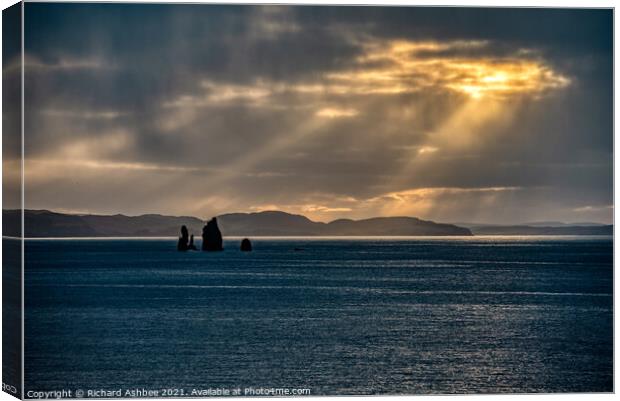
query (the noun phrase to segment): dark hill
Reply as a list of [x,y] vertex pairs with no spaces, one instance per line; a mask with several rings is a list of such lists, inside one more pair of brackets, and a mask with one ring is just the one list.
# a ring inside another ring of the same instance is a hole
[[[483,225],[462,223],[468,228],[451,224],[440,224],[411,217],[380,217],[361,220],[340,219],[328,223],[314,222],[304,216],[275,211],[266,211],[257,213],[235,213],[218,216],[218,222],[224,236],[409,236],[421,235],[430,236],[461,235],[531,235],[613,235],[613,225],[573,225],[557,223],[547,226],[542,224],[502,226],[498,225]],[[190,233],[200,235],[204,222],[198,218],[186,216],[179,217],[149,214],[139,216],[62,214],[45,210],[25,210],[25,237],[136,237],[177,236],[181,226],[186,225]],[[19,210],[3,210],[3,235],[18,236],[21,217]]]
[[[449,235],[472,235],[469,229],[449,224],[441,224],[410,217],[383,217],[356,221],[343,219],[328,223],[314,222],[303,216],[274,211],[255,213],[234,213],[217,216],[219,226],[224,236],[317,236],[321,235],[342,236],[391,236],[424,235],[436,236]],[[205,222],[195,217],[180,217],[151,214],[138,216],[112,215],[87,215],[65,214],[42,210],[25,210],[25,237],[150,237],[163,236],[170,237],[177,236],[181,225],[187,226],[189,233],[200,234]],[[20,221],[20,212],[16,210],[3,210],[3,235],[15,235]]]
[[343,219],[337,220],[327,224],[325,235],[346,236],[366,235],[383,236],[424,236],[447,235],[462,235],[467,236],[472,235],[469,229],[456,226],[449,224],[441,224],[410,217],[378,217],[358,221]]
[[225,235],[234,236],[303,236],[324,235],[325,224],[311,221],[307,217],[278,211],[266,211],[255,213],[238,213],[226,214],[218,216],[218,220],[221,228]]
[[[181,226],[186,225],[191,233],[200,233],[203,225],[202,220],[192,217],[177,217],[157,215],[126,216],[121,214],[115,215],[89,215],[65,214],[42,210],[25,210],[24,216],[25,232],[25,237],[115,237],[126,236],[131,237],[176,236]],[[3,236],[9,234],[14,235],[19,232],[20,214],[18,210],[3,210]]]
[[613,235],[613,225],[581,226],[536,226],[516,225],[514,226],[478,226],[470,227],[471,231],[476,235]]

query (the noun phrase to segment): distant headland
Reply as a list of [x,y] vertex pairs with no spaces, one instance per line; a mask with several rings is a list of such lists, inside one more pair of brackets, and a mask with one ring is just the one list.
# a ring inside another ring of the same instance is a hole
[[[312,221],[305,216],[276,211],[265,211],[254,213],[235,213],[216,216],[219,228],[225,236],[383,236],[472,236],[472,232],[467,228],[449,224],[442,224],[410,217],[381,217],[362,220],[341,219],[326,223]],[[38,237],[156,237],[179,236],[180,227],[185,226],[189,233],[206,233],[202,230],[211,230],[204,220],[195,217],[183,216],[167,216],[152,214],[138,216],[112,215],[89,215],[65,214],[42,210],[25,210],[25,236],[33,238]],[[3,210],[3,232],[12,232],[11,227],[19,227],[20,215],[19,210]]]
[[[254,237],[259,236],[461,236],[484,235],[613,235],[613,225],[572,225],[550,226],[541,225],[483,226],[465,223],[447,224],[424,220],[413,217],[379,217],[360,220],[341,219],[326,223],[313,221],[304,216],[277,211],[266,211],[254,213],[233,213],[216,216],[219,228],[224,236]],[[199,218],[187,216],[167,216],[156,214],[147,214],[138,216],[114,215],[66,214],[43,210],[24,210],[25,236],[30,238],[55,237],[178,237],[180,228],[185,225],[189,232],[206,235],[207,223]],[[21,215],[20,210],[3,210],[3,235],[12,235],[18,231]],[[187,247],[192,239],[188,238]]]

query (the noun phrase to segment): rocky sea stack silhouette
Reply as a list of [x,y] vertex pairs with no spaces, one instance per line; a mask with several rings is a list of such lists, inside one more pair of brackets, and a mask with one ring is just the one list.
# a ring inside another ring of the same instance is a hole
[[189,250],[197,250],[196,246],[194,244],[194,236],[193,233],[190,237],[190,239],[188,247]]
[[204,226],[202,236],[202,251],[223,251],[223,244],[222,235],[217,224],[217,219],[214,217]]
[[187,228],[184,224],[181,228],[181,236],[179,237],[177,247],[178,251],[197,250],[196,246],[194,244],[194,235],[189,236],[189,233]]
[[244,238],[241,243],[240,248],[241,251],[248,252],[252,251],[252,245],[249,239],[248,238]]
[[184,224],[181,228],[181,235],[178,240],[177,249],[179,251],[187,251],[189,248],[189,235],[187,227]]

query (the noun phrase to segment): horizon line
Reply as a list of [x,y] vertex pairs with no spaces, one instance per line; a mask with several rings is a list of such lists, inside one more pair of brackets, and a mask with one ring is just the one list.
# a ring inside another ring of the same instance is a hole
[[222,216],[236,214],[243,214],[248,215],[266,213],[281,213],[293,216],[300,216],[305,218],[314,223],[323,224],[329,224],[333,222],[341,220],[356,221],[361,221],[382,218],[408,218],[431,222],[439,224],[448,224],[457,226],[460,224],[487,226],[528,226],[534,224],[540,224],[544,223],[569,225],[595,224],[600,225],[613,226],[615,222],[585,221],[576,221],[570,222],[553,220],[527,221],[529,222],[506,223],[473,222],[461,221],[449,222],[432,220],[415,216],[398,215],[390,216],[374,216],[360,219],[344,218],[338,218],[328,221],[319,221],[313,220],[305,215],[297,213],[293,213],[275,209],[246,212],[227,212],[205,218],[189,215],[175,215],[158,213],[126,214],[122,213],[108,214],[88,212],[89,213],[81,213],[77,212],[73,213],[57,211],[49,209],[33,209],[21,208],[15,209],[7,208],[3,208],[2,211],[21,211],[46,212],[64,215],[75,216],[87,216],[110,217],[120,216],[132,218],[147,216],[156,216],[176,218],[192,218],[205,221]]

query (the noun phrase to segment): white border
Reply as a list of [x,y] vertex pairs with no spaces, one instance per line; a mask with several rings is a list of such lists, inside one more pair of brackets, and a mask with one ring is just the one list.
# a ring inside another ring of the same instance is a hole
[[[554,0],[522,1],[506,0],[501,2],[490,0],[479,0],[475,2],[462,0],[440,1],[428,1],[420,0],[410,1],[376,0],[372,1],[366,0],[345,0],[329,1],[263,0],[197,1],[150,0],[146,1],[132,1],[136,3],[188,3],[219,4],[266,4],[351,5],[408,6],[458,6],[481,7],[547,7],[570,8],[615,8],[616,2],[612,1],[593,0],[587,1],[566,0],[562,1]],[[528,399],[561,400],[605,400],[615,398],[615,394],[529,394],[527,395],[469,395],[464,397],[473,400],[491,400],[508,401]],[[620,37],[615,29],[615,11],[614,14],[614,155],[618,153],[620,145],[615,140],[616,124],[619,107],[615,100],[616,96],[615,77],[618,70],[615,61]],[[614,373],[619,354],[618,345],[616,341],[617,327],[616,311],[620,310],[618,299],[615,295],[615,290],[618,284],[619,276],[614,272]],[[23,145],[24,111],[23,74],[24,45],[23,24],[24,12],[22,11],[22,170],[22,207],[24,203],[24,190],[23,182],[24,167],[23,162],[24,150]],[[304,399],[339,400],[337,401],[367,399],[382,401],[393,400],[395,396],[353,397],[346,396],[342,397],[304,397]],[[401,399],[431,400],[454,399],[455,396],[397,396]],[[618,194],[619,168],[614,159],[614,204]],[[17,1],[5,0],[0,0],[0,4],[3,9],[13,5]],[[16,399],[5,393],[0,391],[0,401],[8,401]],[[618,257],[615,251],[618,239],[614,234],[614,268]],[[618,375],[614,374],[614,389],[618,389]],[[23,291],[22,293],[22,337],[23,333]],[[113,3],[125,3],[129,1],[99,1]],[[614,213],[614,225],[619,224]],[[22,371],[22,390],[24,377]],[[0,187],[0,199],[3,192]],[[3,219],[0,214],[0,226]],[[0,174],[3,169],[0,163]],[[23,266],[23,251],[22,253],[22,268]],[[0,79],[0,92],[2,84]],[[29,0],[33,2],[40,0]],[[2,252],[0,247],[0,257]]]

